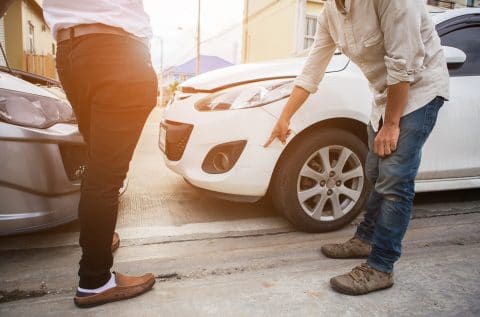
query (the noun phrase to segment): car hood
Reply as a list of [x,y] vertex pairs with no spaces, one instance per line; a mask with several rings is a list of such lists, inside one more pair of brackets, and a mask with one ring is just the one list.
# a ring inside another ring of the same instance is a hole
[[38,86],[32,84],[24,80],[4,72],[0,72],[0,89],[7,89],[9,90],[38,95],[58,99],[54,94]]
[[[289,78],[293,78],[299,75],[305,63],[306,57],[295,58],[259,63],[244,64],[236,65],[208,72],[192,78],[179,85],[179,89],[184,92],[211,92],[238,85],[252,82],[272,79]],[[334,55],[325,72],[334,72],[343,70],[347,65],[349,60],[345,55]]]
[[469,8],[462,8],[450,10],[447,10],[442,13],[435,14],[431,15],[433,21],[437,26],[441,23],[447,20],[460,16],[470,14],[476,15],[480,14],[480,8],[473,8],[467,7]]

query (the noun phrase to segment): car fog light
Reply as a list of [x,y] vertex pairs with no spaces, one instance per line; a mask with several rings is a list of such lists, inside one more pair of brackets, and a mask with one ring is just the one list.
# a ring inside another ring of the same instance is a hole
[[226,154],[222,152],[217,152],[219,153],[216,153],[213,159],[213,164],[214,168],[220,172],[224,172],[230,169],[230,161],[227,155],[228,154]]
[[231,170],[238,160],[246,145],[247,141],[242,139],[241,141],[237,141],[225,143],[216,146],[211,149],[206,156],[203,162],[202,167],[203,171],[210,174],[220,174],[225,173]]

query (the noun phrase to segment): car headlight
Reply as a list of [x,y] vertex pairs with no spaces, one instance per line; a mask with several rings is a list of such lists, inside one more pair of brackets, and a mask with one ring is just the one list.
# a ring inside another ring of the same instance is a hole
[[31,94],[4,89],[0,89],[0,119],[6,122],[27,127],[40,128],[47,128],[57,123],[66,123],[75,122],[75,117],[72,108],[67,102],[52,98]]
[[200,111],[210,111],[229,110],[242,109],[263,106],[276,101],[289,97],[292,91],[294,85],[292,79],[287,81],[278,82],[267,84],[261,84],[257,83],[225,90],[211,95],[205,98],[200,100],[195,104],[195,108]]

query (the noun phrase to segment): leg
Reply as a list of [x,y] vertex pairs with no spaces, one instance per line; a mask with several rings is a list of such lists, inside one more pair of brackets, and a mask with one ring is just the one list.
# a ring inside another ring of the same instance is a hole
[[[367,258],[371,251],[371,241],[383,197],[374,190],[373,189],[367,202],[367,211],[363,220],[357,228],[357,230],[353,238],[343,243],[326,244],[321,247],[321,252],[326,256],[332,258]],[[373,151],[373,142],[375,137],[375,133],[370,125],[368,125],[368,140],[369,150],[367,157],[365,169],[367,179],[374,185],[378,177],[378,166],[379,158]]]
[[95,288],[106,282],[110,276],[110,271],[113,261],[111,250],[112,237],[116,223],[118,208],[118,193],[126,176],[133,153],[148,115],[156,101],[157,91],[156,76],[149,62],[150,56],[141,43],[128,39],[106,36],[96,52],[113,59],[113,64],[88,65],[92,70],[88,77],[96,78],[88,87],[90,113],[89,165],[82,189],[82,195],[79,207],[79,214],[81,225],[80,242],[83,252],[79,271],[81,288]]
[[400,135],[397,151],[379,162],[379,176],[375,186],[376,191],[384,197],[381,206],[381,212],[377,221],[372,241],[372,251],[367,261],[368,265],[379,271],[389,273],[393,271],[393,266],[401,254],[401,244],[410,220],[415,192],[414,183],[421,160],[421,150],[435,124],[438,111],[443,103],[443,99],[436,98],[424,107],[402,118],[400,129]]
[[368,141],[369,151],[367,155],[365,170],[367,178],[374,187],[371,192],[366,206],[366,213],[363,220],[359,225],[355,234],[355,237],[366,243],[371,243],[372,238],[375,228],[375,226],[382,202],[383,198],[375,189],[375,185],[377,181],[379,170],[378,172],[379,157],[374,153],[373,144],[376,134],[370,124],[367,126],[368,132]]
[[131,158],[145,121],[156,100],[157,90],[156,76],[151,66],[148,48],[141,43],[127,37],[107,35],[90,35],[77,38],[59,46],[58,53],[60,78],[78,117],[81,131],[87,141],[89,156],[89,165],[82,187],[82,192],[79,205],[80,231],[80,243],[83,252],[79,272],[81,288],[94,289],[104,285],[111,277],[110,270],[113,260],[111,250],[112,237],[115,226],[118,208],[118,191],[122,184],[127,172]]
[[378,177],[375,183],[375,191],[381,198],[380,211],[377,216],[372,239],[372,249],[367,262],[354,268],[349,273],[334,277],[330,281],[332,288],[342,293],[352,295],[359,295],[391,287],[393,283],[393,264],[401,255],[401,243],[409,223],[414,195],[414,182],[420,162],[422,148],[435,123],[438,112],[443,103],[443,99],[436,98],[424,107],[402,118],[400,125],[400,136],[397,150],[391,155],[383,159],[379,159],[378,170]]
[[118,208],[118,193],[127,174],[131,158],[145,121],[150,111],[138,111],[121,113],[96,111],[94,103],[92,114],[92,121],[90,155],[89,166],[82,190],[82,195],[79,208],[81,223],[80,245],[82,246],[83,254],[80,264],[80,287],[89,288],[94,288],[103,284],[102,280],[108,280],[113,260],[111,249],[112,237],[116,223]]

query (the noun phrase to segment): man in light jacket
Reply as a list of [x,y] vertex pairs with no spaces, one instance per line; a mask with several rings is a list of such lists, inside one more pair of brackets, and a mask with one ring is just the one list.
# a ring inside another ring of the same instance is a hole
[[435,124],[438,112],[449,93],[449,76],[439,37],[425,7],[424,1],[418,0],[393,1],[389,0],[327,0],[323,11],[318,19],[315,39],[302,73],[297,77],[293,91],[265,147],[277,138],[284,143],[289,133],[289,121],[311,93],[315,93],[336,47],[357,64],[369,81],[374,98],[370,121],[368,126],[369,148],[365,167],[366,175],[374,187],[367,203],[367,212],[354,237],[345,243],[324,245],[321,250],[327,256],[333,258],[367,258],[366,262],[352,269],[349,273],[332,278],[330,282],[334,289],[345,294],[358,295],[393,286],[393,266],[401,254],[401,243],[409,223],[414,195],[414,182],[420,163],[422,148]]

